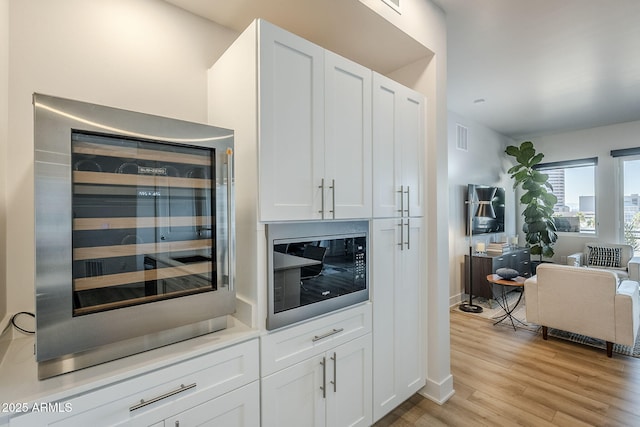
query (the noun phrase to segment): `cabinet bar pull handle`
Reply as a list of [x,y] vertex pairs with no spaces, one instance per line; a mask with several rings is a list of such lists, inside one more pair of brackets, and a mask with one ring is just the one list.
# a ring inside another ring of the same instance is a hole
[[318,188],[322,189],[321,190],[321,210],[318,212],[321,213],[322,219],[324,219],[325,202],[325,198],[324,191],[325,191],[324,186],[324,178],[321,179],[321,184]]
[[146,406],[180,393],[196,387],[196,382],[186,386],[182,383],[179,388],[175,389],[164,394],[145,401],[144,399],[141,399],[140,403],[134,405],[129,408],[130,412],[140,409]]
[[[235,245],[235,239],[233,238],[232,219],[233,212],[232,207],[233,196],[232,189],[233,174],[232,165],[232,150],[227,148],[227,222],[227,238],[230,245],[233,241]],[[236,258],[229,253],[227,257],[228,267],[228,283],[229,291],[234,291],[234,278],[235,272],[233,271],[234,267],[233,259]],[[230,247],[229,250],[236,250]]]
[[400,237],[400,243],[397,244],[400,246],[401,251],[404,250],[404,222],[401,218],[401,222],[397,225],[400,227],[401,236]]
[[407,222],[407,240],[406,242],[407,246],[407,250],[410,250],[410,220],[408,217]]
[[404,186],[402,185],[401,184],[399,192],[398,190],[397,193],[400,193],[400,203],[400,210],[396,211],[399,212],[401,217],[404,215],[404,195],[403,197],[404,191]]
[[335,179],[332,179],[332,184],[330,187],[332,190],[332,210],[330,211],[332,214],[332,219],[335,219],[335,214],[336,216],[335,209],[336,209],[335,204]]
[[323,398],[326,398],[326,357],[323,357],[321,362],[320,362],[323,368],[323,377],[322,384],[324,384],[320,387],[323,393]]
[[311,342],[315,342],[323,339],[333,335],[341,332],[344,331],[344,328],[335,329],[335,328],[330,331],[324,334],[317,336],[319,335],[314,336],[314,337]]
[[330,382],[333,384],[334,393],[337,392],[337,355],[335,351],[332,358],[331,356],[331,358],[333,361],[333,381]]
[[405,193],[407,196],[407,209],[404,211],[407,212],[407,216],[411,217],[410,212],[410,186],[407,186],[407,189]]

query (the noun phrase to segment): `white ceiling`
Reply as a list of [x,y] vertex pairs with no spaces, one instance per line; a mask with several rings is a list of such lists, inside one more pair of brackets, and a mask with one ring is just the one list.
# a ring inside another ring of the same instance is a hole
[[[573,130],[629,121],[640,120],[640,0],[433,0],[444,9],[447,16],[448,68],[448,105],[450,110],[514,138],[567,130]],[[473,103],[478,98],[485,98],[485,103]]]
[[[448,32],[448,108],[464,117],[481,123],[515,139],[553,132],[586,128],[640,119],[640,0],[432,0],[446,11]],[[393,26],[358,1],[332,0],[165,0],[170,3],[240,32],[256,17],[262,17],[318,44],[384,74],[431,54],[426,48]],[[486,99],[484,103],[473,103],[479,98]]]
[[429,50],[357,0],[164,0],[174,5],[239,32],[243,31],[255,18],[262,18],[319,45],[381,73],[385,74],[433,54]]

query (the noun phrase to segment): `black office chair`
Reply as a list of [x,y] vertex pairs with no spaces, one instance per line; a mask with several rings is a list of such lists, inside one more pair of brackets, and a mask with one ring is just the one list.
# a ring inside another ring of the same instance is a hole
[[288,251],[288,244],[275,244],[274,247],[274,251],[277,252],[286,254]]
[[309,279],[315,277],[320,276],[322,272],[324,265],[324,259],[326,254],[327,248],[318,246],[310,245],[306,245],[303,252],[303,257],[315,260],[320,261],[320,264],[313,265],[304,267],[301,268],[301,280]]

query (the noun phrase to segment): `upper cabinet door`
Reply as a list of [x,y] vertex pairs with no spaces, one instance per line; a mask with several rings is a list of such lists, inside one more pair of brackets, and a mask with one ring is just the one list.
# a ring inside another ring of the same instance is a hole
[[378,218],[399,217],[402,197],[401,188],[402,177],[401,172],[401,160],[402,154],[400,140],[399,127],[396,122],[399,116],[399,93],[402,89],[398,83],[374,72],[373,77],[373,138],[373,217]]
[[424,180],[423,173],[425,138],[425,101],[422,95],[384,76],[374,73],[373,79],[373,216],[377,218],[424,216]]
[[261,221],[317,219],[322,218],[322,199],[321,182],[324,177],[324,93],[324,49],[314,44],[264,21],[260,21],[259,34],[259,97],[259,128],[260,190],[259,195]]
[[400,102],[400,109],[401,113],[399,123],[400,138],[402,142],[402,181],[405,187],[405,197],[404,204],[406,211],[404,216],[419,217],[424,216],[424,184],[423,169],[425,150],[425,133],[424,129],[425,117],[425,101],[422,95],[407,88],[404,88]]
[[340,218],[369,218],[372,214],[372,168],[371,111],[371,85],[372,73],[369,69],[331,52],[325,51],[325,181],[326,185],[325,204],[326,208],[325,219]]

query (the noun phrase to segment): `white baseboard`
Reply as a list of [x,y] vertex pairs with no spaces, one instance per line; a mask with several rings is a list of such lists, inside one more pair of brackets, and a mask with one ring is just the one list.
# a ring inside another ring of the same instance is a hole
[[462,302],[464,294],[463,293],[459,293],[459,294],[452,296],[449,297],[449,306],[452,307],[456,306],[457,305],[461,302]]
[[455,394],[455,390],[453,388],[453,376],[449,375],[445,380],[438,383],[427,378],[426,384],[418,393],[424,397],[440,405],[444,404],[448,400]]

